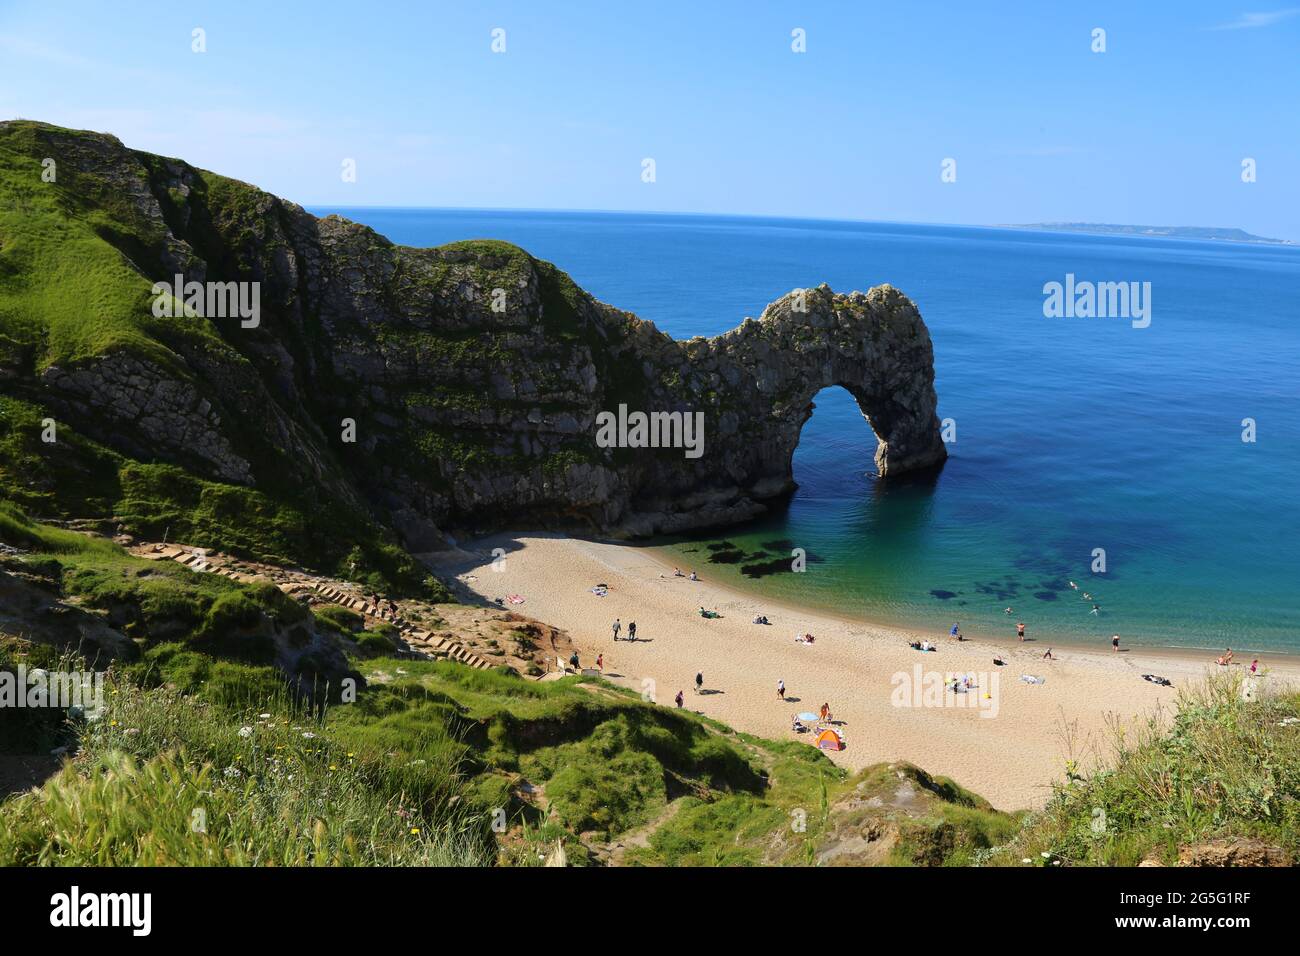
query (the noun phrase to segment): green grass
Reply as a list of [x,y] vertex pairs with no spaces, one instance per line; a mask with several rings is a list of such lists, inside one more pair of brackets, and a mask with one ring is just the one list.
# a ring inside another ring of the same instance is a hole
[[1033,816],[1011,844],[992,858],[995,863],[1020,866],[1021,862],[1132,866],[1150,857],[1167,864],[1176,862],[1180,848],[1218,838],[1255,838],[1300,857],[1300,698],[1291,692],[1269,693],[1267,677],[1262,678],[1259,700],[1243,700],[1241,676],[1216,675],[1204,685],[1181,689],[1171,726],[1154,717],[1135,730],[1112,727],[1112,755],[1104,768],[1060,787],[1046,808]]
[[40,790],[0,804],[0,863],[7,865],[484,865],[495,854],[484,822],[451,800],[463,790],[447,760],[413,766],[380,753],[350,750],[282,698],[261,699],[258,710],[247,711],[166,689],[144,690],[128,682],[115,683],[105,714],[79,731],[80,755]]

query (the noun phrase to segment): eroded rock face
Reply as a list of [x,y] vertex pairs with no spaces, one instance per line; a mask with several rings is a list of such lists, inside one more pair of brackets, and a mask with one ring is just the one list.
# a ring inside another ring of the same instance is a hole
[[[427,250],[396,246],[366,227],[334,216],[318,219],[293,204],[173,160],[128,150],[113,138],[40,127],[40,155],[58,155],[61,180],[101,184],[68,192],[70,202],[111,194],[121,227],[99,233],[122,248],[140,274],[142,310],[153,281],[259,282],[261,325],[244,329],[238,319],[206,319],[216,339],[133,316],[168,350],[165,362],[116,351],[25,372],[45,403],[76,417],[78,428],[130,454],[174,462],[216,480],[259,487],[309,485],[366,506],[417,551],[439,547],[444,537],[514,527],[575,528],[640,536],[751,519],[793,489],[791,458],[818,390],[837,384],[853,394],[877,437],[876,465],[886,475],[939,465],[946,455],[939,434],[930,337],[914,303],[888,285],[863,293],[835,294],[827,287],[792,291],[723,336],[678,342],[637,317],[592,299],[559,270],[506,243],[476,240]],[[603,447],[597,440],[598,415],[630,411],[702,415],[704,444],[697,458],[678,448]]]

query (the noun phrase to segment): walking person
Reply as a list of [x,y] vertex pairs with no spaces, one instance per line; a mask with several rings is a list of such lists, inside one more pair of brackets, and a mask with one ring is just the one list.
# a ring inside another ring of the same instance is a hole
[[777,693],[779,698],[783,701],[785,700],[786,687],[782,678],[777,681]]
[[596,660],[596,665],[597,669],[603,673],[603,653],[599,653]]
[[628,635],[627,640],[632,642],[636,641],[637,626],[635,621],[631,621],[628,625]]
[[680,689],[675,696],[675,703],[678,708],[682,708],[684,705],[684,697],[683,693]]
[[620,620],[616,618],[612,624],[613,639],[616,643],[618,641],[621,628],[621,624]]
[[1120,638],[1118,634],[1113,635],[1111,643],[1114,651],[1118,652],[1120,649]]
[[697,695],[701,692],[704,680],[701,672],[697,672],[695,679],[695,691]]
[[1025,624],[1018,622],[1016,625],[1017,632],[1019,640],[1023,642],[1025,639]]

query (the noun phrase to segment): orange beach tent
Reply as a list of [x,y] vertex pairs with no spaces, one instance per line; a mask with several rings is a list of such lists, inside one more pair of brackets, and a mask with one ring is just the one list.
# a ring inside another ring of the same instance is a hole
[[831,729],[824,729],[819,733],[814,742],[817,747],[821,749],[839,751],[844,749],[844,744],[842,739],[837,732]]

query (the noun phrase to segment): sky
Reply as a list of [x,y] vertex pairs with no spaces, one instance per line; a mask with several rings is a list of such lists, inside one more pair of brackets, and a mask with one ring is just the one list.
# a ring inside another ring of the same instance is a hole
[[[1074,221],[1236,227],[1261,235],[1300,240],[1300,0],[1096,2],[1092,3],[830,0],[436,2],[65,2],[0,0],[0,114],[113,133],[129,146],[170,155],[251,183],[307,206],[411,206],[629,210],[974,224]],[[1254,160],[1255,182],[1241,181],[1245,159]],[[944,160],[955,160],[955,181],[944,182]],[[493,51],[494,31],[504,31],[504,52]],[[194,52],[194,30],[202,29],[205,52]],[[344,180],[345,159],[355,162],[355,181]],[[805,52],[795,52],[795,30],[803,31]],[[1105,52],[1095,52],[1097,29],[1104,30]]]

